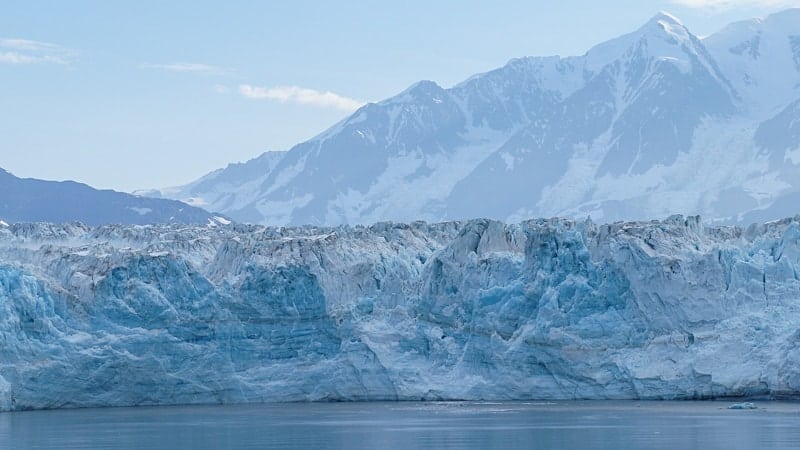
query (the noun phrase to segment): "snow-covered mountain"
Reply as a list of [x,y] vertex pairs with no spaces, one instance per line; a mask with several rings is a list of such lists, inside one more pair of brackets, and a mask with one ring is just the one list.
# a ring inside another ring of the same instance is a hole
[[112,223],[121,224],[182,223],[198,224],[230,222],[225,217],[212,214],[203,209],[191,206],[174,200],[147,198],[109,190],[97,190],[87,185],[71,181],[58,182],[26,178],[19,178],[0,168],[0,224],[14,222],[51,222],[60,223],[78,221],[92,225],[108,224]]
[[[233,163],[224,168],[214,171],[187,185],[156,190],[145,190],[133,192],[138,196],[178,199],[188,204],[211,211],[238,210],[244,208],[259,197],[263,183],[286,152],[271,151],[264,153],[258,157],[244,163]],[[260,217],[248,217],[243,221],[258,222]]]
[[745,102],[747,112],[754,116],[769,116],[786,106],[788,102],[800,98],[800,9],[792,9],[761,19],[756,19],[732,24],[703,41],[729,79]]
[[540,220],[511,225],[487,220],[433,224],[422,223],[326,228],[267,228],[249,225],[207,226],[101,226],[34,224],[0,224],[0,410],[125,405],[323,400],[473,399],[693,399],[732,396],[800,396],[800,216],[750,228],[704,226],[697,217],[676,217],[663,221],[596,225],[589,221]]
[[369,223],[382,220],[433,220],[484,217],[515,220],[545,216],[590,217],[606,221],[663,217],[676,213],[691,213],[727,223],[771,219],[797,214],[800,195],[800,116],[800,9],[792,9],[764,18],[734,24],[701,40],[670,14],[660,13],[638,30],[590,49],[585,55],[573,57],[522,58],[445,90],[430,80],[418,83],[391,99],[367,105],[322,134],[281,154],[266,154],[250,162],[216,172],[186,187],[162,191],[160,195],[212,206],[238,220],[266,224],[316,224]]

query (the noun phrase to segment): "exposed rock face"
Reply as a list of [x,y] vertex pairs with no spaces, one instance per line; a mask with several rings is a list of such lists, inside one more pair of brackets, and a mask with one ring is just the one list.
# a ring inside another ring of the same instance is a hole
[[182,403],[323,400],[454,399],[692,398],[735,395],[796,395],[800,388],[800,217],[748,228],[707,228],[696,218],[675,216],[665,221],[603,225],[563,220],[533,221],[510,225],[487,220],[433,224],[379,224],[369,227],[307,228],[140,226],[135,227],[26,224],[0,226],[0,405],[3,410]]

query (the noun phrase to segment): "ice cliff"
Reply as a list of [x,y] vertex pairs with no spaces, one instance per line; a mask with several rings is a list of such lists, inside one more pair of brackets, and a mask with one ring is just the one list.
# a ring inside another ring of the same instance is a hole
[[675,216],[663,221],[595,225],[589,221],[539,220],[510,225],[487,220],[441,223],[379,224],[368,227],[306,228],[268,228],[260,226],[105,226],[18,224],[0,226],[0,410],[96,406],[322,400],[453,399],[700,398],[726,396],[796,396],[800,390],[800,217],[749,227],[707,227],[696,217]]

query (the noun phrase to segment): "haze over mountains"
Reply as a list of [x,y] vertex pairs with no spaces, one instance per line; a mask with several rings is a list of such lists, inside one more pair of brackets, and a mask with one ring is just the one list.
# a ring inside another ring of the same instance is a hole
[[59,223],[77,221],[90,225],[113,224],[141,224],[154,223],[219,224],[229,222],[223,217],[216,216],[204,210],[173,200],[146,198],[109,190],[98,190],[84,184],[71,181],[58,182],[17,177],[0,168],[0,227],[8,222],[54,222]]
[[149,192],[225,213],[236,220],[265,224],[337,224],[486,217],[505,220],[555,216],[584,217],[607,221],[664,217],[674,213],[701,214],[707,220],[744,223],[798,214],[800,191],[800,9],[791,9],[768,17],[733,24],[701,40],[670,14],[659,13],[637,31],[593,47],[583,57],[524,57],[445,90],[432,81],[421,81],[395,97],[365,106],[320,135],[285,152],[269,152],[249,162],[220,169],[186,186]]

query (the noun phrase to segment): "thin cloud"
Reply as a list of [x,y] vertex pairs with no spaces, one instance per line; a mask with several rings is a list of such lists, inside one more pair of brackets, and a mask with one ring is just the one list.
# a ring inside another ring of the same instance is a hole
[[24,65],[29,64],[54,64],[69,65],[78,52],[55,44],[44,42],[25,39],[7,39],[0,39],[0,64]]
[[800,6],[800,0],[669,0],[671,3],[683,6],[700,9],[726,10],[765,7],[795,7]]
[[327,107],[334,108],[345,111],[353,111],[364,105],[365,102],[336,94],[328,91],[322,92],[312,89],[295,86],[280,86],[268,88],[260,87],[256,87],[249,85],[239,85],[239,92],[242,96],[252,99],[264,99],[276,101],[283,103],[289,102],[319,107]]
[[233,73],[232,69],[205,64],[198,63],[178,62],[165,64],[153,64],[147,63],[142,65],[141,68],[162,70],[172,72],[193,73],[215,75],[223,75]]
[[24,39],[0,39],[0,47],[18,50],[31,51],[59,51],[64,50],[64,48],[55,44]]

